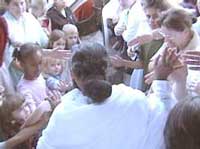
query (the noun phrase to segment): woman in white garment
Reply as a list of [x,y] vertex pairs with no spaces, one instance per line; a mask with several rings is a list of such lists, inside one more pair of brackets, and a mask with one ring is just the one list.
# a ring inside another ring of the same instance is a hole
[[36,19],[32,14],[25,11],[26,9],[25,0],[6,0],[7,6],[7,10],[3,16],[6,20],[8,25],[8,34],[9,42],[5,51],[4,56],[4,60],[7,67],[9,66],[14,83],[15,85],[18,81],[21,73],[20,68],[16,60],[13,60],[12,55],[15,47],[18,47],[23,44],[28,42],[37,43],[42,47],[46,47],[48,43],[48,38],[46,34],[39,23]]
[[148,100],[143,93],[121,84],[112,86],[106,79],[106,70],[108,62],[108,57],[106,51],[102,45],[94,43],[86,44],[81,43],[80,48],[72,57],[71,70],[72,77],[77,88],[63,96],[61,104],[58,105],[54,111],[46,128],[43,132],[38,144],[37,149],[65,149],[69,148],[78,149],[123,149],[142,149],[146,148],[151,149],[159,149],[162,142],[162,131],[165,123],[166,115],[173,105],[173,101],[170,96],[170,90],[168,82],[165,80],[172,71],[172,66],[178,57],[173,52],[169,52],[167,60],[165,58],[168,52],[166,52],[162,58],[157,59],[156,66],[157,81],[153,83],[154,94]]

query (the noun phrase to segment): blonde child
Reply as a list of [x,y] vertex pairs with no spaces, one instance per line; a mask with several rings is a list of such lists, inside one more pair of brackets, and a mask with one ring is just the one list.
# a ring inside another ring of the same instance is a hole
[[80,43],[79,33],[78,30],[76,26],[72,24],[67,24],[63,26],[63,31],[65,35],[66,45],[66,49],[69,50],[74,50],[71,48],[76,47],[74,46]]
[[[71,80],[70,73],[68,67],[68,61],[64,61],[60,59],[56,58],[50,58],[46,57],[44,61],[44,72],[47,78],[46,80],[47,86],[50,90],[56,90],[62,92],[60,93],[64,93],[69,90],[70,90],[71,82],[70,84]],[[50,36],[49,44],[49,48],[63,50],[65,49],[65,45],[66,41],[64,39],[64,32],[56,29],[57,30],[53,30]]]

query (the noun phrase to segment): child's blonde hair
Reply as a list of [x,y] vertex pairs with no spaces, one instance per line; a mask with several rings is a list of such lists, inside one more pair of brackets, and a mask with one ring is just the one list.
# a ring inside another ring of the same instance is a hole
[[56,58],[48,57],[47,57],[43,59],[43,66],[42,67],[44,76],[47,77],[45,76],[51,73],[49,69],[49,66],[52,64],[60,63],[62,67],[60,74],[61,73],[62,73],[64,68],[66,64],[65,65],[65,60]]
[[72,24],[67,24],[63,26],[63,29],[62,29],[65,35],[66,36],[71,34],[75,34],[79,35],[79,34],[78,30],[76,26]]

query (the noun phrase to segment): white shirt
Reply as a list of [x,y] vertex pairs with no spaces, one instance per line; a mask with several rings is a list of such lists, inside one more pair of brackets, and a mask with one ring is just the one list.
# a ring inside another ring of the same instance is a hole
[[17,86],[17,91],[23,95],[25,99],[25,101],[29,106],[32,112],[36,109],[36,108],[47,96],[47,90],[46,83],[42,75],[40,75],[37,79],[33,80],[27,80],[22,77],[22,78],[19,82]]
[[[135,37],[139,35],[147,33],[151,30],[147,22],[146,16],[141,5],[139,0],[137,0],[135,4],[129,9],[131,10],[124,10],[120,16],[120,18],[118,24],[117,23],[116,27],[126,25],[126,30],[124,31],[122,35],[124,40],[127,42],[131,41]],[[142,25],[142,30],[141,28]]]
[[[162,113],[168,113],[168,108],[165,108],[165,104],[170,102],[171,98],[170,93],[164,92],[163,95],[159,94],[155,94],[155,98],[158,98],[156,102],[155,107],[151,106],[147,99],[147,97],[141,92],[121,84],[122,85],[113,85],[112,90],[112,95],[103,103],[99,105],[91,104],[87,104],[88,97],[82,95],[82,94],[78,89],[74,89],[63,97],[61,104],[57,106],[51,118],[47,127],[43,132],[41,137],[38,142],[37,149],[108,149],[141,149],[148,144],[152,144],[150,149],[154,149],[159,144],[162,139],[163,123],[165,123],[166,117],[164,117],[162,123],[156,123],[160,116],[162,117]],[[161,130],[155,129],[156,133],[159,137],[156,139],[146,137],[155,132],[153,128],[158,128]],[[155,87],[161,88],[154,91],[162,91],[162,87],[166,82],[159,84]],[[158,99],[165,97],[170,99],[163,98],[167,101],[165,103]],[[170,87],[169,85],[165,85],[166,87]]]
[[[43,47],[47,46],[48,42],[48,38],[37,19],[30,13],[24,12],[24,14],[17,20],[11,13],[7,11],[3,16],[6,20],[8,25],[9,39],[13,42],[18,42],[23,44],[28,42],[37,43],[41,46]],[[9,44],[5,50],[4,59],[6,63],[6,66],[8,66],[12,60],[12,55],[14,50],[13,46]]]

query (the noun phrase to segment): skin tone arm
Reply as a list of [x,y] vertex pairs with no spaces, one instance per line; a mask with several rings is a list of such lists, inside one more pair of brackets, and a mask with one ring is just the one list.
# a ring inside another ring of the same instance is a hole
[[124,59],[119,56],[111,56],[110,59],[111,59],[111,63],[114,67],[118,68],[119,67],[134,68],[136,69],[143,68],[143,62],[141,61],[133,61]]

